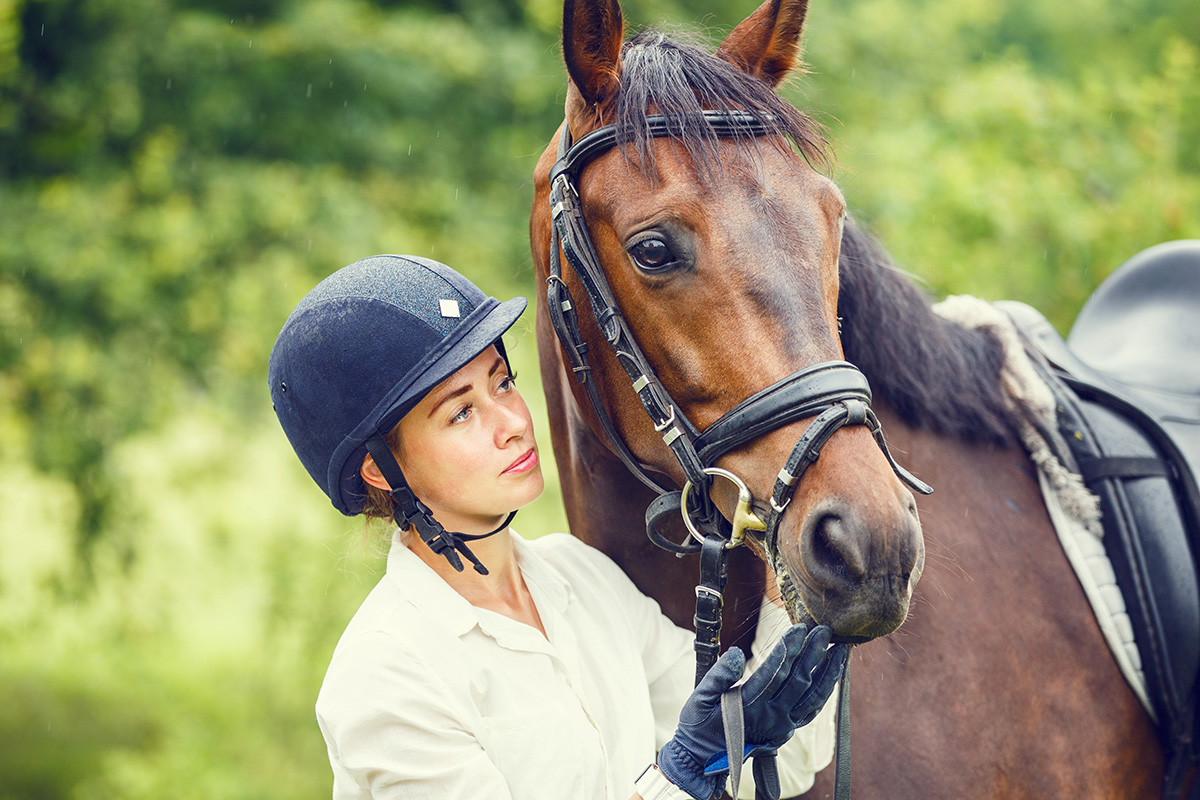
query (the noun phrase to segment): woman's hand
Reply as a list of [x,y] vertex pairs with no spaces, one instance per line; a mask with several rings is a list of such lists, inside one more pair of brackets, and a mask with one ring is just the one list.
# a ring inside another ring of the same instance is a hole
[[[827,626],[818,626],[810,633],[802,623],[791,627],[741,688],[746,742],[742,760],[754,754],[773,752],[792,737],[795,729],[811,721],[822,708],[839,680],[849,654],[847,645],[829,647],[831,632]],[[709,671],[683,707],[677,731],[659,753],[657,763],[664,776],[699,800],[709,800],[723,784],[729,765],[720,705],[722,694],[735,685],[744,673],[746,659],[738,647],[730,648]]]

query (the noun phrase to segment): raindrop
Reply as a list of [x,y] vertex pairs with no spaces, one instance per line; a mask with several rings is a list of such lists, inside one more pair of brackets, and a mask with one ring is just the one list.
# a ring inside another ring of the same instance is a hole
[[309,251],[311,251],[312,247],[312,240],[310,239],[308,240],[307,249]]
[[313,89],[313,84],[309,83],[307,86],[307,90],[306,97],[311,98]]
[[169,78],[166,81],[166,89],[169,90],[172,88],[172,80],[173,79]]
[[411,143],[408,147],[408,155],[411,155],[412,146]]
[[343,106],[343,107],[347,107],[348,105],[348,101],[344,101]]
[[456,189],[455,192],[455,199],[456,201],[459,197],[459,189]]
[[249,44],[248,47],[251,48],[252,48],[252,40],[249,40]]

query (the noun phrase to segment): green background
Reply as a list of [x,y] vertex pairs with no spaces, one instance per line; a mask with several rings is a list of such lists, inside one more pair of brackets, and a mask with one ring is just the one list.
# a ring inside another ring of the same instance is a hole
[[[383,533],[335,513],[296,462],[273,417],[265,388],[265,358],[288,311],[324,275],[367,254],[404,251],[450,262],[498,297],[535,294],[526,233],[533,164],[561,117],[565,80],[557,45],[561,7],[551,0],[0,0],[0,798],[287,798],[328,796],[331,776],[311,708],[328,658],[344,623],[380,574]],[[1131,254],[1163,240],[1200,237],[1200,17],[1194,0],[956,0],[814,0],[807,27],[809,74],[790,83],[784,94],[826,124],[839,158],[833,172],[856,215],[932,294],[963,293],[1030,301],[1064,330],[1095,284]],[[714,43],[752,10],[751,1],[643,0],[624,7],[631,28],[661,22],[704,30]],[[547,446],[530,314],[509,346]],[[565,525],[552,474],[548,493],[517,522],[533,536]]]

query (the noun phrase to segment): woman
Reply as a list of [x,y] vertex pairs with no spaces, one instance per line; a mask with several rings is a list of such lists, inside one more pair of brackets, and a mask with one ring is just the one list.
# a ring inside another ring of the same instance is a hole
[[[525,309],[523,297],[499,303],[444,264],[413,257],[377,256],[354,263],[321,282],[296,307],[277,338],[268,377],[275,410],[301,462],[341,512],[396,519],[386,575],[364,601],[337,645],[317,701],[317,715],[334,770],[334,798],[629,798],[709,798],[724,787],[727,769],[719,696],[743,675],[744,657],[732,647],[693,692],[691,634],[676,627],[603,554],[564,534],[525,541],[507,528],[514,513],[542,493],[543,480],[528,408],[515,388],[501,337]],[[789,628],[742,688],[748,754],[775,751],[823,707],[845,664],[846,649],[829,646],[829,629]],[[786,781],[789,753],[781,753]]]

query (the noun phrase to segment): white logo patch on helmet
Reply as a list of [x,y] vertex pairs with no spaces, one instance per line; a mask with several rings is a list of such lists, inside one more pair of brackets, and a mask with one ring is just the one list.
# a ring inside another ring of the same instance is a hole
[[441,317],[447,318],[457,318],[461,317],[459,304],[456,300],[450,299],[439,299]]

